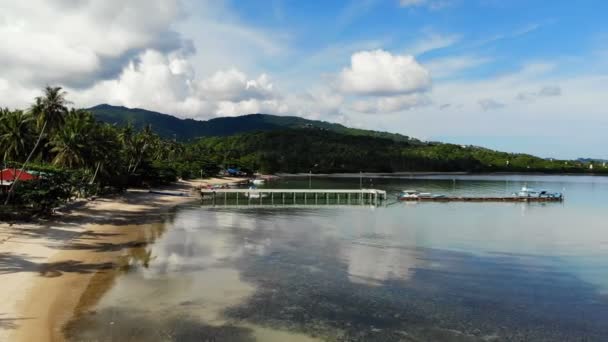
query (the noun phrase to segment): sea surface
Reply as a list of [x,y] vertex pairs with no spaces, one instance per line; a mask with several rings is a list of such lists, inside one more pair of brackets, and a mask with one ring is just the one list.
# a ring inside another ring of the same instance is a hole
[[[74,318],[64,329],[70,341],[490,341],[608,341],[608,178],[587,176],[523,176],[503,175],[475,176],[393,176],[375,177],[354,175],[329,178],[312,177],[284,178],[266,186],[277,188],[372,188],[388,190],[389,200],[379,206],[362,205],[322,207],[260,207],[244,205],[238,208],[203,206],[198,203],[177,208],[162,225],[150,225],[147,229],[148,245],[126,251],[121,273],[104,290],[96,305]],[[395,200],[399,190],[410,189],[447,194],[470,195],[508,195],[525,186],[565,193],[564,203],[400,203]]]

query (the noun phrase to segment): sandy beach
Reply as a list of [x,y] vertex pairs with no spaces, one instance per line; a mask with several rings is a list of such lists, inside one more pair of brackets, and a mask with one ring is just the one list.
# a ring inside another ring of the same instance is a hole
[[182,181],[158,190],[181,191],[188,196],[175,196],[151,193],[147,190],[129,190],[123,194],[87,201],[77,202],[48,221],[33,223],[0,223],[0,341],[60,341],[64,340],[62,327],[75,314],[92,306],[119,273],[124,261],[121,257],[128,253],[135,255],[151,240],[142,227],[162,227],[163,217],[175,206],[199,199],[194,189],[204,186],[232,183],[241,179],[227,177]]

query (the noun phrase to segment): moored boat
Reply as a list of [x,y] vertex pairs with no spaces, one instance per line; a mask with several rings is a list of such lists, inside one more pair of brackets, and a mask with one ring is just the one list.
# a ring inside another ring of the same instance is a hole
[[420,192],[416,190],[403,190],[398,196],[399,201],[400,200],[412,200],[425,199],[442,198],[446,196],[438,194],[434,194],[427,192]]
[[564,194],[557,192],[550,192],[546,190],[542,190],[538,191],[534,189],[525,186],[518,192],[513,194],[514,197],[525,199],[526,198],[535,198],[558,199],[562,199]]

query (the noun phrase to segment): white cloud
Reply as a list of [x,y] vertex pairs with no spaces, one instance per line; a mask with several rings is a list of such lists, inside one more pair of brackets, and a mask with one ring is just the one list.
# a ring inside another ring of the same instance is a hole
[[119,105],[151,109],[184,117],[206,118],[210,116],[219,115],[231,116],[249,113],[265,113],[278,114],[285,113],[288,107],[275,92],[268,76],[264,74],[252,80],[239,70],[233,69],[218,72],[206,79],[197,80],[190,64],[184,57],[177,54],[166,55],[154,50],[149,50],[140,55],[137,62],[132,62],[125,68],[117,79],[99,82],[91,88],[83,91],[70,90],[76,102],[80,105],[92,105],[104,102]]
[[478,103],[483,109],[485,111],[491,110],[498,109],[505,107],[505,104],[497,101],[491,98],[485,98],[487,99],[482,99],[478,101]]
[[430,101],[427,96],[420,94],[407,94],[405,95],[380,97],[376,99],[360,100],[354,102],[351,108],[355,111],[370,114],[375,114],[392,113],[411,109],[413,108],[430,104]]
[[446,35],[444,34],[439,34],[431,32],[426,32],[423,37],[419,39],[405,49],[407,53],[414,55],[420,55],[430,51],[436,50],[448,47],[453,45],[460,41],[461,37],[459,35],[453,34]]
[[410,55],[394,55],[384,50],[374,50],[372,51],[362,51],[355,53],[351,56],[351,65],[341,71],[337,79],[337,88],[341,93],[351,96],[349,108],[356,112],[382,114],[402,111],[430,103],[425,94],[430,89],[431,81],[429,72]]
[[431,80],[429,72],[416,61],[413,56],[407,55],[393,55],[388,52],[381,50],[376,50],[372,51],[363,51],[352,54],[350,67],[343,69],[338,78],[338,87],[342,92],[350,94],[373,96],[386,96],[408,94],[425,91],[431,86]]
[[[77,2],[34,0],[26,2],[16,1],[7,1],[0,3],[0,39],[4,47],[0,52],[0,62],[3,66],[3,78],[27,85],[37,85],[58,82],[75,86],[88,86],[97,79],[111,76],[120,71],[132,55],[151,47],[163,51],[172,51],[187,46],[178,34],[171,30],[171,23],[180,16],[177,0],[138,0],[126,2],[118,0]],[[155,13],[155,15],[140,15],[145,12]]]
[[556,96],[560,96],[561,94],[561,88],[558,86],[545,86],[538,92],[539,96],[548,97]]
[[434,79],[439,79],[453,76],[489,62],[490,58],[463,55],[465,56],[456,56],[433,59],[423,64],[430,72]]
[[260,100],[267,99],[274,97],[273,86],[269,79],[268,75],[264,74],[260,75],[256,80],[248,80],[246,75],[242,72],[233,68],[226,71],[219,70],[209,78],[200,82],[199,89],[200,95],[205,98],[215,100],[239,102],[245,100],[256,99]]
[[516,98],[521,101],[533,101],[539,98],[544,97],[552,97],[561,96],[561,87],[553,85],[543,86],[539,91],[535,92],[525,91],[518,94]]
[[327,89],[317,89],[315,90],[302,93],[291,96],[286,100],[290,107],[290,114],[308,118],[311,119],[321,119],[330,117],[334,119],[343,115],[342,109],[345,99],[341,94],[333,92]]

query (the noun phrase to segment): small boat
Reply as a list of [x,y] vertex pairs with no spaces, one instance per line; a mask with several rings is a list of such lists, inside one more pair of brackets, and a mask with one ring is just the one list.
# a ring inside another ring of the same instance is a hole
[[267,194],[263,194],[256,191],[254,191],[258,189],[257,188],[253,186],[248,188],[250,189],[248,190],[255,190],[253,191],[244,193],[245,197],[247,197],[251,199],[256,199],[263,198],[267,197]]
[[551,192],[544,190],[538,191],[534,189],[524,186],[519,192],[512,194],[518,198],[539,198],[558,199],[562,199],[563,197],[562,193],[556,192]]
[[253,179],[251,182],[255,185],[261,185],[265,184],[265,180],[263,179]]
[[398,196],[399,201],[400,200],[413,200],[422,199],[441,198],[445,197],[444,195],[428,193],[429,192],[420,192],[416,190],[403,190]]

